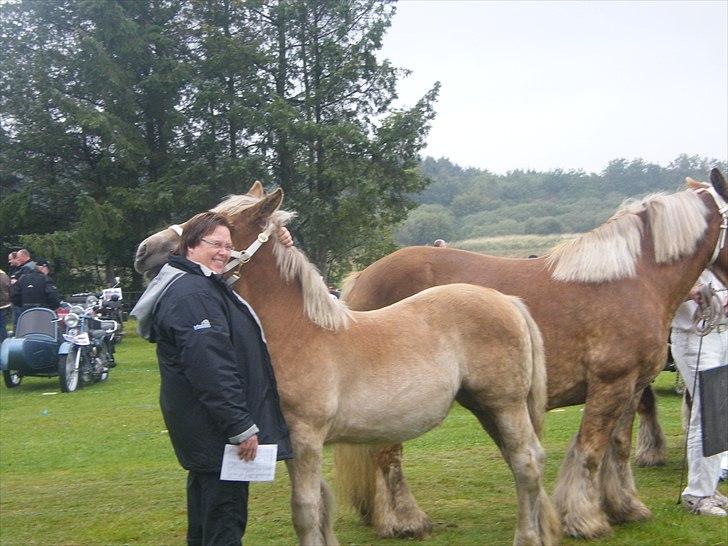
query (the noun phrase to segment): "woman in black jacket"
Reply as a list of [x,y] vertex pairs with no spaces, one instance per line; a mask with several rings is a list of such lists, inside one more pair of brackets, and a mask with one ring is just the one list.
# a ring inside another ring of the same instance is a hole
[[176,455],[181,465],[189,471],[187,484],[188,524],[187,542],[191,545],[214,544],[239,544],[245,530],[247,515],[248,482],[220,481],[221,462],[225,443],[237,444],[240,459],[253,460],[259,443],[278,444],[278,459],[292,458],[292,451],[287,428],[280,407],[274,374],[259,322],[251,308],[228,287],[220,276],[232,249],[230,223],[220,214],[206,212],[197,216],[186,225],[180,241],[179,256],[172,256],[147,289],[132,313],[139,318],[140,334],[157,343],[157,353],[161,376],[160,405]]

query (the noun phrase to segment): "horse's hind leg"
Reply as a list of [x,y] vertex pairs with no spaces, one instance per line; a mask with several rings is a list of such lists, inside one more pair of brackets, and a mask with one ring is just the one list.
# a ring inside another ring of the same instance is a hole
[[422,538],[431,531],[431,523],[425,512],[420,509],[405,480],[401,466],[402,456],[402,444],[394,444],[387,446],[345,445],[335,445],[335,461],[339,493],[350,501],[359,512],[364,522],[373,526],[377,535],[384,538],[397,537],[409,537]]
[[372,453],[376,469],[374,475],[375,483],[372,518],[372,523],[378,536],[383,537],[409,537],[424,538],[431,530],[431,523],[426,513],[420,509],[405,480],[401,466],[402,454],[402,444],[396,444]]
[[634,400],[621,417],[616,425],[605,454],[600,471],[600,482],[602,494],[602,505],[611,522],[618,523],[645,520],[651,518],[651,512],[638,498],[633,475],[630,467],[629,460],[635,406],[639,395],[635,395]]
[[638,411],[640,417],[635,458],[635,463],[640,467],[660,466],[665,464],[667,459],[665,438],[657,418],[657,411],[654,392],[650,386],[646,386],[641,396]]
[[535,431],[525,402],[521,405],[504,410],[492,411],[476,401],[477,397],[462,391],[458,396],[458,401],[473,412],[488,433],[500,449],[514,476],[519,507],[517,528],[514,539],[514,545],[551,545],[560,543],[561,533],[558,515],[544,489],[542,477],[544,452]]
[[494,421],[499,432],[501,450],[512,471],[516,484],[519,507],[518,524],[514,539],[514,545],[551,545],[560,543],[561,534],[559,518],[544,489],[542,476],[544,457],[544,451],[533,428],[527,409],[525,405],[510,412],[506,412],[496,415]]

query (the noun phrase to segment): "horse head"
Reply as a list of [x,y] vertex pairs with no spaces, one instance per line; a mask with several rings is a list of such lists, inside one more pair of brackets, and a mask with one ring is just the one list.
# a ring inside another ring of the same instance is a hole
[[[186,223],[168,227],[148,237],[138,245],[135,257],[134,266],[136,271],[144,275],[148,281],[155,276],[166,262],[172,252],[176,250],[182,232]],[[252,198],[261,199],[265,194],[264,189],[262,185],[259,181],[255,181],[254,183],[245,195]]]
[[690,177],[686,178],[686,183],[689,188],[702,194],[711,197],[705,197],[706,202],[709,206],[713,205],[717,207],[720,217],[721,227],[721,233],[718,240],[716,248],[716,255],[710,267],[715,274],[728,287],[728,184],[725,178],[718,168],[712,168],[710,175],[710,183],[696,181]]

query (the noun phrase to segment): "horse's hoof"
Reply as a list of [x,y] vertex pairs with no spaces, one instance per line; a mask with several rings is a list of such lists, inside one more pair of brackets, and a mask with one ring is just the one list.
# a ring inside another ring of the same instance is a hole
[[641,501],[634,499],[630,503],[617,513],[610,513],[609,518],[612,523],[623,523],[644,521],[652,518],[651,510],[645,506]]
[[582,519],[575,521],[569,520],[568,518],[562,521],[562,530],[564,534],[577,538],[593,539],[610,536],[614,533],[607,520],[603,515],[592,518],[589,522]]
[[654,467],[663,466],[666,464],[667,458],[665,453],[643,453],[635,455],[635,462],[636,466],[641,467]]
[[432,529],[432,524],[428,517],[423,512],[420,517],[416,517],[408,521],[404,520],[392,521],[387,525],[375,525],[375,531],[378,537],[383,538],[409,538],[422,539],[429,535]]

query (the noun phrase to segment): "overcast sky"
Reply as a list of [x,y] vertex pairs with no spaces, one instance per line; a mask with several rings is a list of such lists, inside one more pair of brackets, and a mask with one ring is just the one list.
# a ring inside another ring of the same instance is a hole
[[599,173],[612,158],[639,158],[665,166],[682,152],[725,160],[728,156],[728,1],[550,1],[518,2],[447,0],[400,0],[381,53],[396,66],[412,70],[412,74],[398,85],[402,105],[412,105],[438,80],[442,87],[425,155],[448,158],[461,166],[484,168],[500,174],[513,169],[580,169]]

